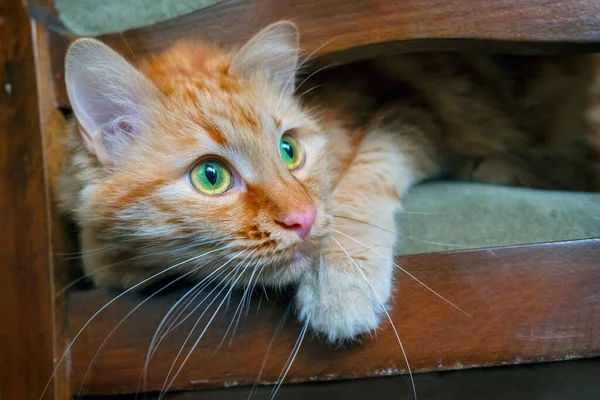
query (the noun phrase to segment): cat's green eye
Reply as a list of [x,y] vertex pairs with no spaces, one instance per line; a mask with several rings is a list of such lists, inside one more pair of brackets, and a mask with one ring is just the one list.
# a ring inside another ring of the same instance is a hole
[[208,159],[200,162],[194,166],[190,172],[190,181],[194,188],[203,193],[210,195],[216,195],[224,193],[231,187],[232,181],[232,175],[230,171],[224,163],[215,159]]
[[302,165],[304,157],[303,149],[295,138],[290,135],[284,134],[281,139],[279,148],[281,157],[285,164],[288,170],[294,170],[298,168]]

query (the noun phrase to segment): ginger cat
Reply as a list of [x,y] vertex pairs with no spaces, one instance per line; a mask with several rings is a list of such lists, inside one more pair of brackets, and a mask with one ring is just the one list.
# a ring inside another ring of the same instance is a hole
[[84,269],[97,285],[136,289],[168,275],[185,275],[198,281],[206,279],[233,285],[297,285],[295,300],[298,318],[331,341],[349,340],[376,328],[391,296],[395,231],[394,214],[401,208],[404,194],[416,182],[440,175],[488,182],[546,188],[587,190],[592,179],[584,117],[585,103],[592,76],[590,62],[585,56],[562,59],[479,56],[435,53],[389,57],[325,71],[310,82],[321,86],[302,97],[296,95],[296,76],[299,65],[299,36],[294,24],[283,21],[266,27],[239,50],[226,50],[205,42],[182,42],[134,67],[105,45],[93,39],[80,39],[70,47],[66,61],[66,85],[77,123],[68,131],[68,155],[57,186],[60,209],[73,217],[80,228]]

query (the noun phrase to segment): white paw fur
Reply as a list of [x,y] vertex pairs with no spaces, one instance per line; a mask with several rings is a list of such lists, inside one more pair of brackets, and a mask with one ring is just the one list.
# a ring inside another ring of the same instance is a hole
[[325,259],[321,265],[307,272],[300,282],[296,296],[296,306],[299,319],[303,322],[308,322],[310,328],[323,335],[331,342],[337,342],[353,340],[376,329],[384,312],[384,308],[390,296],[391,278],[389,272],[386,277],[379,274],[380,279],[374,279],[372,274],[368,284],[365,278],[349,260],[342,261],[335,258],[331,260]]

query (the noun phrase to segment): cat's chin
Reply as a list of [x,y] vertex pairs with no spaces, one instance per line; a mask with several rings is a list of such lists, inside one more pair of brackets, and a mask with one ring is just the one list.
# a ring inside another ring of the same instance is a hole
[[299,262],[307,256],[302,251],[298,250],[296,251],[295,251],[291,258],[291,263],[298,262]]
[[314,262],[312,257],[301,251],[296,251],[289,259],[276,266],[274,266],[270,274],[264,276],[264,284],[268,286],[285,286],[297,284],[305,273],[313,266]]

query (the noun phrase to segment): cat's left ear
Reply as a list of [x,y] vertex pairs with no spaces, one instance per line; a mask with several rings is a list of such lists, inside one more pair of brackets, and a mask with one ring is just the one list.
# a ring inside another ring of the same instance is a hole
[[232,75],[250,76],[258,71],[265,71],[269,79],[277,85],[286,93],[293,93],[295,86],[295,76],[297,68],[299,55],[299,33],[296,25],[288,21],[279,21],[268,26],[253,37],[235,56],[229,70]]

